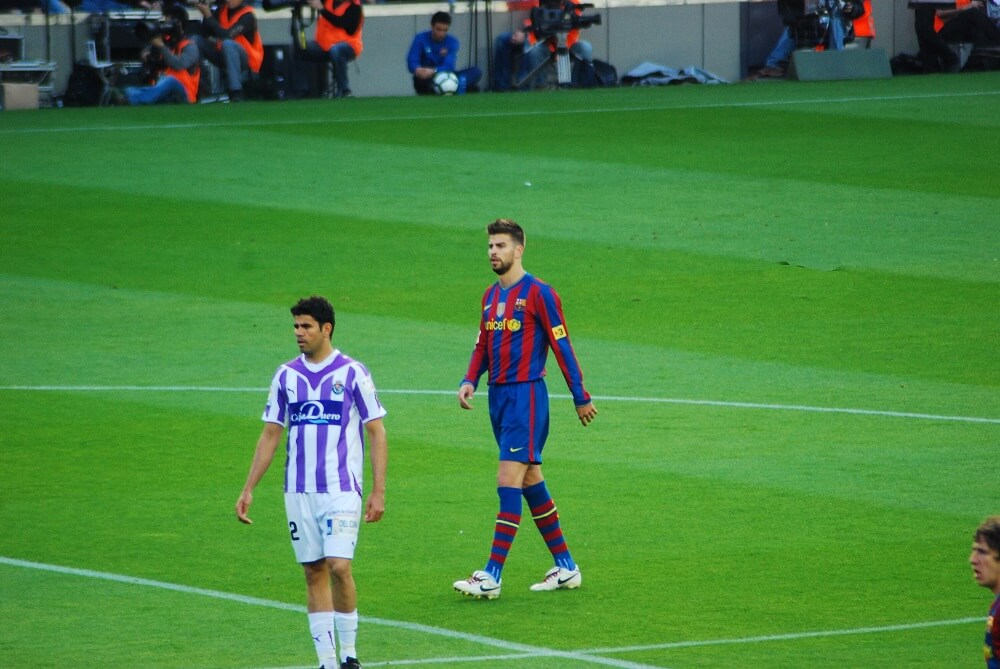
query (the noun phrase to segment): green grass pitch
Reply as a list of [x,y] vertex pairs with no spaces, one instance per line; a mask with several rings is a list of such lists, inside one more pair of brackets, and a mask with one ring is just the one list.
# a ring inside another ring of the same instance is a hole
[[[355,567],[362,619],[358,649],[365,667],[588,669],[979,667],[988,594],[974,584],[966,562],[974,526],[1000,509],[995,475],[1000,434],[1000,236],[997,175],[1000,74],[877,81],[624,89],[426,99],[363,99],[140,109],[86,109],[0,114],[0,661],[4,667],[243,669],[315,667],[304,612],[304,584],[286,537],[279,460],[257,490],[252,528],[236,523],[232,509],[246,474],[271,373],[295,352],[288,307],[301,295],[325,293],[339,310],[334,344],[369,365],[387,407],[390,460],[387,517],[363,528]],[[450,584],[485,563],[495,510],[495,454],[483,392],[473,413],[459,410],[454,394],[474,341],[479,297],[493,277],[486,262],[485,225],[500,215],[520,221],[529,233],[524,265],[560,291],[579,358],[601,415],[589,428],[579,427],[558,370],[549,370],[554,416],[545,469],[585,585],[577,592],[530,593],[550,559],[529,520],[514,543],[499,601],[472,601],[453,592]]]

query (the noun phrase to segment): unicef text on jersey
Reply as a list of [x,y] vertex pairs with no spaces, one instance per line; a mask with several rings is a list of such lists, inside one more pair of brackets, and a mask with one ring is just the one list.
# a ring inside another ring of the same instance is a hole
[[489,331],[517,331],[521,329],[522,324],[519,320],[513,319],[490,319],[485,322],[485,329]]

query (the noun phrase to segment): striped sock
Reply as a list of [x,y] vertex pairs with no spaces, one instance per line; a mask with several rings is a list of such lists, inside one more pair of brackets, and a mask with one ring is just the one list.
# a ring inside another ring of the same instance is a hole
[[536,484],[523,489],[523,494],[537,528],[542,536],[554,559],[556,565],[571,570],[576,569],[576,565],[571,555],[562,532],[557,508],[543,480]]
[[521,492],[518,488],[504,487],[498,487],[497,490],[500,501],[500,506],[495,525],[495,531],[489,560],[484,570],[499,582],[504,564],[518,530],[521,517],[522,506],[521,501]]

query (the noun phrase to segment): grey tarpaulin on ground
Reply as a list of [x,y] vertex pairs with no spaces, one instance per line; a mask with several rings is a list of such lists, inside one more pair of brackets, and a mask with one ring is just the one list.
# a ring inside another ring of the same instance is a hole
[[648,62],[644,62],[625,74],[622,78],[622,85],[665,85],[689,83],[717,84],[730,82],[714,74],[693,66],[684,68],[680,70]]

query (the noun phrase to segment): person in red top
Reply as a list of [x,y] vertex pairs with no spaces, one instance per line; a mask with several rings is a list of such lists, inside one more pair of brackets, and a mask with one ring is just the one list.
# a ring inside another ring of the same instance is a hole
[[203,17],[202,34],[194,38],[202,57],[223,70],[230,101],[236,102],[244,99],[242,79],[247,72],[259,72],[263,60],[264,50],[254,11],[242,0],[224,0],[213,13],[208,3],[204,0],[195,5]]
[[125,103],[136,105],[154,104],[160,102],[197,102],[200,77],[200,56],[197,45],[185,36],[184,23],[187,19],[187,12],[182,6],[174,5],[163,10],[162,30],[149,36],[148,45],[143,51],[142,57],[149,67],[157,72],[156,82],[149,86],[129,87],[122,92],[114,91],[112,99],[117,103]]
[[309,41],[306,46],[306,55],[313,60],[329,60],[333,66],[333,74],[336,87],[335,97],[352,97],[347,74],[347,64],[359,57],[363,49],[362,39],[364,16],[360,0],[308,0],[308,5],[317,11],[316,30],[314,40]]

